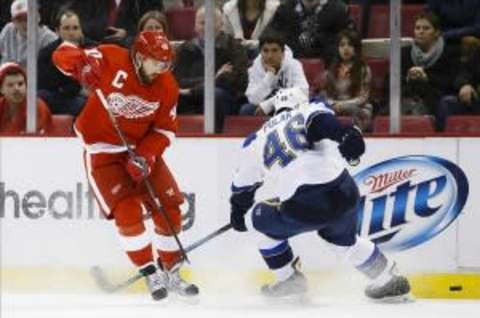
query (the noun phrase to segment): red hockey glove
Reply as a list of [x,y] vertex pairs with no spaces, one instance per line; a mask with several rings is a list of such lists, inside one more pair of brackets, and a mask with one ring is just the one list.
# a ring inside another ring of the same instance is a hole
[[130,158],[127,163],[126,168],[127,172],[134,181],[138,183],[142,181],[149,176],[152,170],[153,165],[155,162],[155,156],[136,156]]
[[101,77],[101,60],[98,59],[91,56],[85,55],[82,62],[77,65],[78,68],[75,73],[76,73],[80,82],[89,89],[96,88],[99,84]]

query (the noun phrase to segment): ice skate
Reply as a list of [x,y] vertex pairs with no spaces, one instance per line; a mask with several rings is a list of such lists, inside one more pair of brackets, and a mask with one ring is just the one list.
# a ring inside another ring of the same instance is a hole
[[199,288],[195,284],[187,282],[181,277],[179,272],[180,266],[177,266],[167,272],[165,272],[168,278],[167,287],[168,291],[175,293],[181,296],[188,297],[193,297],[199,295]]
[[144,274],[145,281],[149,291],[153,299],[158,301],[167,297],[168,293],[166,286],[167,279],[165,275],[156,269],[155,265],[150,265],[146,267],[139,270],[143,276]]
[[264,285],[261,289],[261,293],[266,296],[272,298],[277,298],[291,296],[300,296],[305,294],[307,290],[307,283],[306,278],[303,273],[299,269],[299,259],[298,257],[292,262],[292,266],[294,270],[293,274],[285,280],[271,284]]
[[365,295],[369,298],[375,301],[396,303],[397,302],[404,302],[413,301],[413,298],[410,294],[410,286],[409,282],[406,277],[402,276],[397,271],[394,263],[391,268],[383,279],[378,280],[367,286],[365,290]]

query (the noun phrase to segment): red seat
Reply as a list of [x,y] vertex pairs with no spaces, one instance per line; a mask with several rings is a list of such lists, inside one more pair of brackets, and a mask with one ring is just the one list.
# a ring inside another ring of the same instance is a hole
[[389,21],[390,15],[389,11],[390,9],[388,5],[373,5],[370,9],[370,18],[368,27],[367,38],[385,38],[389,37]]
[[350,4],[349,7],[349,15],[355,24],[357,28],[357,30],[362,30],[362,9],[360,5],[356,4]]
[[389,69],[389,61],[385,59],[377,58],[371,58],[366,61],[369,66],[371,70],[372,75],[371,88],[371,92],[370,96],[372,101],[381,102],[384,97],[386,79]]
[[445,132],[464,133],[480,133],[480,116],[457,115],[448,117],[446,125]]
[[323,60],[319,58],[303,58],[299,60],[302,64],[304,72],[310,87],[310,91],[311,95],[317,91],[322,85],[325,68]]
[[195,34],[194,27],[195,23],[196,9],[192,7],[186,7],[178,8],[174,7],[166,10],[165,12],[170,30],[170,34],[171,40],[189,40],[193,38]]
[[177,118],[178,124],[178,128],[177,132],[181,134],[182,133],[203,133],[204,131],[204,116],[202,115],[179,115]]
[[[386,38],[390,37],[390,9],[389,5],[373,5],[370,10],[370,19],[368,29],[368,38]],[[401,10],[401,16],[402,20],[401,25],[401,35],[404,37],[412,37],[414,28],[415,19],[418,14],[424,11],[425,7],[424,5],[402,5]]]
[[[410,115],[411,116],[402,116],[401,121],[401,133],[434,133],[433,117],[429,115],[414,116]],[[374,118],[373,127],[373,133],[388,133],[390,126],[390,120],[389,116],[378,116]]]
[[351,126],[353,123],[353,118],[349,116],[336,116],[337,120],[339,121],[342,126]]
[[51,116],[51,125],[49,130],[48,131],[47,135],[52,136],[63,136],[67,137],[71,136],[75,136],[73,129],[74,116],[70,115],[64,115],[56,114]]
[[225,134],[237,136],[246,136],[254,132],[260,128],[270,117],[268,116],[226,116],[225,120],[223,133]]

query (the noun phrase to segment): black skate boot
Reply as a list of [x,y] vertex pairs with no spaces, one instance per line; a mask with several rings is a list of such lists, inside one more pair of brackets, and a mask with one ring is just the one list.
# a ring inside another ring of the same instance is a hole
[[141,269],[140,268],[140,273],[144,276],[147,287],[150,292],[153,299],[158,301],[167,297],[168,293],[166,286],[167,278],[165,274],[157,270],[157,269],[154,265],[150,265],[146,267]]
[[365,295],[371,299],[376,301],[387,302],[405,302],[414,300],[409,294],[410,290],[410,286],[409,282],[406,277],[403,276],[398,273],[394,262],[389,271],[381,276],[386,275],[375,282],[367,286],[365,290]]
[[306,278],[299,268],[300,266],[300,261],[298,257],[291,264],[295,272],[289,277],[286,280],[271,284],[267,284],[261,287],[261,293],[266,296],[272,298],[276,298],[288,296],[303,295],[307,292],[307,282]]
[[167,287],[168,291],[175,293],[181,296],[188,297],[193,297],[199,295],[199,288],[195,284],[187,282],[181,277],[179,272],[180,268],[180,264],[175,265],[170,271],[164,273],[168,276]]

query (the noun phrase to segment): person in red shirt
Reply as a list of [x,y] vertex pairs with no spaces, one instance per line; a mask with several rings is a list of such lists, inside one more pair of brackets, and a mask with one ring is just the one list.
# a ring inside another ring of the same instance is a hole
[[[0,133],[25,133],[26,129],[27,114],[26,97],[26,75],[22,67],[15,63],[4,63],[0,68]],[[37,104],[37,132],[41,134],[47,132],[51,124],[51,114],[48,107],[43,100],[38,99]]]
[[[179,206],[184,200],[175,180],[162,157],[163,152],[173,142],[177,128],[176,108],[179,91],[178,85],[170,70],[174,53],[164,33],[157,31],[144,31],[137,36],[130,51],[117,45],[107,44],[89,49],[82,49],[68,42],[61,44],[53,54],[52,60],[60,71],[78,80],[90,90],[90,95],[74,126],[76,133],[83,141],[85,152],[85,166],[90,185],[106,217],[115,221],[121,241],[129,258],[144,276],[152,296],[156,300],[164,299],[170,291],[183,296],[196,296],[199,291],[197,286],[183,280],[179,274],[182,254],[164,217],[155,207],[143,181],[148,177],[175,232],[179,233],[181,229],[181,214]],[[150,237],[145,226],[144,210],[150,210],[154,224],[154,238]],[[134,150],[135,156],[130,156],[105,107],[109,109],[130,148]],[[107,103],[103,104],[96,90],[100,90]],[[154,261],[154,248],[158,255],[157,266]]]

